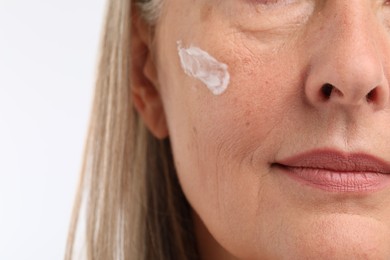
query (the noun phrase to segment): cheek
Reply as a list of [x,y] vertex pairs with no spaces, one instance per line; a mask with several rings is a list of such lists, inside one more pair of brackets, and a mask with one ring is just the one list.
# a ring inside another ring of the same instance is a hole
[[[265,67],[243,47],[223,56],[232,57],[227,62],[230,68],[231,82],[226,92],[219,96],[214,96],[199,82],[194,83],[192,79],[184,78],[183,83],[178,85],[188,87],[181,90],[180,98],[171,98],[168,114],[172,113],[169,119],[171,140],[179,178],[184,191],[190,203],[219,242],[238,254],[242,251],[246,254],[254,253],[247,246],[255,239],[259,239],[259,232],[255,230],[264,230],[260,223],[271,223],[272,216],[266,213],[280,203],[275,200],[277,191],[271,189],[274,185],[269,177],[268,163],[272,161],[275,150],[280,145],[284,127],[279,127],[289,108],[286,104],[291,103],[291,96],[280,93],[280,89],[284,84],[275,80],[284,74],[279,63],[275,61]],[[284,81],[292,75],[284,75]],[[244,239],[241,234],[247,234]],[[270,221],[263,221],[268,217]],[[289,93],[285,89],[283,93]]]
[[168,110],[168,119],[170,126],[172,143],[177,143],[175,150],[181,150],[180,154],[191,154],[191,157],[205,157],[203,162],[212,161],[217,162],[228,160],[232,162],[241,162],[247,160],[258,149],[273,141],[270,131],[277,131],[276,127],[283,118],[289,108],[288,103],[292,103],[291,96],[287,95],[288,90],[282,87],[282,83],[275,80],[280,78],[287,79],[287,75],[280,77],[282,73],[277,63],[271,64],[266,68],[259,65],[259,59],[254,58],[243,50],[235,50],[236,55],[226,54],[231,57],[229,64],[229,71],[231,75],[231,81],[226,92],[219,96],[214,95],[200,82],[179,72],[182,83],[176,82],[177,90],[170,91],[175,97],[169,99]]

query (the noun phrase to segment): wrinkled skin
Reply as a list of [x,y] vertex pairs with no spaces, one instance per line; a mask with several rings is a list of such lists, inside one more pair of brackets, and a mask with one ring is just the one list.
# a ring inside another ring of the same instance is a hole
[[[153,127],[155,131],[165,127],[171,141],[179,179],[185,194],[193,208],[200,251],[205,259],[390,259],[390,188],[365,194],[328,192],[299,184],[281,172],[272,165],[279,160],[304,151],[327,148],[347,152],[367,153],[388,161],[390,157],[389,63],[390,59],[390,8],[385,1],[367,0],[165,0],[161,18],[157,25],[155,43],[155,83],[163,110],[154,111],[167,122]],[[197,46],[229,66],[231,81],[227,91],[216,97],[199,81],[185,74],[180,65],[176,43],[180,39],[184,44]],[[327,82],[335,87],[330,97],[325,98],[322,88]]]

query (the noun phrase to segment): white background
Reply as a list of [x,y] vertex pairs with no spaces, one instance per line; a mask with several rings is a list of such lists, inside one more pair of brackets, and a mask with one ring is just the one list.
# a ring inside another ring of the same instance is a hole
[[82,159],[82,153],[90,110],[100,34],[105,6],[105,0],[0,0],[0,260],[50,260],[63,259],[68,226]]

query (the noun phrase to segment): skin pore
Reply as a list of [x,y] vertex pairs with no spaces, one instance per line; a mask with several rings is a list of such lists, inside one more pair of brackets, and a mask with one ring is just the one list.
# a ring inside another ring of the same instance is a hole
[[[153,45],[140,24],[134,41],[152,52],[141,58],[134,91],[136,107],[151,131],[158,137],[170,136],[177,173],[184,192],[193,209],[199,247],[203,259],[390,259],[390,189],[386,189],[367,194],[327,192],[301,185],[282,174],[274,163],[296,154],[315,149],[336,149],[347,153],[367,153],[385,160],[390,158],[389,104],[390,8],[386,1],[360,0],[164,0],[162,15],[156,27]],[[186,46],[193,44],[227,65],[231,76],[228,90],[215,97],[198,79],[188,76],[182,69],[177,49],[178,39]],[[324,97],[323,84],[330,84],[335,88],[329,97]]]

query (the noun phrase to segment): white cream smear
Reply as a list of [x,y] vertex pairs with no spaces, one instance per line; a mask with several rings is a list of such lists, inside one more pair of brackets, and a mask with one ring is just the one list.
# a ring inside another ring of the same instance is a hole
[[219,62],[213,57],[205,51],[204,51],[197,47],[191,46],[185,49],[182,45],[182,41],[177,41],[178,48],[178,52],[180,59],[181,65],[183,69],[186,74],[199,80],[205,84],[211,92],[215,95],[219,95],[223,93],[227,88],[229,84],[230,80],[230,75],[228,71],[228,66],[224,63]]

